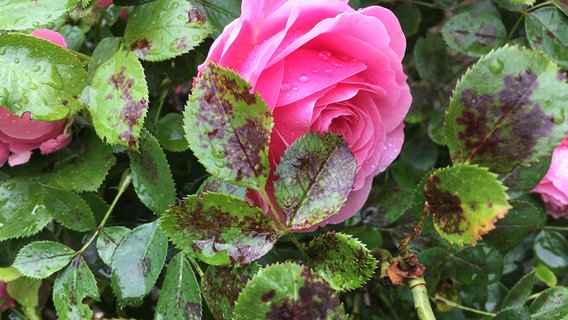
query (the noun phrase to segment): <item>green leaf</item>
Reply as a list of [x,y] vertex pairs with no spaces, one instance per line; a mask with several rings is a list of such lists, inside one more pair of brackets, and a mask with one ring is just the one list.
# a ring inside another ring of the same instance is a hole
[[241,293],[234,308],[234,320],[281,319],[286,316],[291,319],[345,319],[345,314],[337,293],[333,290],[325,280],[313,273],[306,267],[293,263],[272,265],[260,270],[247,284],[245,288]]
[[132,172],[132,179],[134,188],[140,200],[150,209],[159,215],[166,211],[175,201],[175,186],[167,159],[158,142],[149,132],[143,132],[141,138],[139,151],[129,151],[130,165]]
[[341,291],[357,289],[367,282],[374,272],[377,266],[377,261],[363,243],[356,239],[342,233],[330,232],[313,239],[306,249],[306,254],[314,265],[314,271],[328,281],[333,289]]
[[358,239],[369,248],[380,248],[383,242],[382,236],[378,228],[364,225],[353,229],[347,229],[343,231],[353,237]]
[[409,37],[417,33],[418,30],[422,21],[422,16],[421,11],[418,6],[417,6],[411,2],[404,2],[397,6],[393,11],[399,20],[402,30],[406,37]]
[[508,197],[502,184],[497,180],[497,176],[486,169],[472,165],[462,164],[451,167],[436,170],[429,177],[424,187],[424,193],[428,201],[428,205],[433,218],[434,226],[442,237],[452,243],[461,245],[468,244],[475,245],[482,236],[494,228],[493,224],[496,220],[504,217],[510,207],[507,201]]
[[568,85],[563,74],[556,65],[537,52],[519,47],[506,46],[483,57],[467,72],[458,83],[451,99],[445,122],[445,128],[449,150],[454,162],[470,162],[484,166],[497,173],[508,173],[519,165],[528,165],[551,153],[554,146],[558,145],[568,130],[568,124],[565,120],[565,114],[568,114],[568,105],[562,102],[568,100]]
[[527,166],[522,165],[517,167],[510,173],[504,176],[502,179],[503,184],[508,188],[508,194],[513,198],[525,195],[538,185],[538,184],[546,174],[550,167],[551,159],[551,154],[546,156]]
[[503,252],[509,250],[516,245],[520,243],[530,234],[542,228],[546,221],[547,216],[544,209],[536,204],[537,200],[527,196],[510,202],[513,208],[507,213],[503,219],[498,220],[495,224],[495,229],[484,237],[484,241]]
[[523,306],[527,301],[531,293],[536,280],[535,272],[530,272],[521,278],[511,289],[507,294],[503,300],[500,307],[502,309],[515,306]]
[[540,50],[549,58],[564,68],[568,68],[568,16],[564,13],[552,6],[549,6],[529,12],[525,18],[525,28],[530,46],[535,49]]
[[468,55],[476,57],[487,53],[492,49],[502,46],[505,42],[507,35],[504,25],[499,18],[489,14],[472,14],[468,12],[453,16],[443,27],[441,31],[445,41],[452,48]]
[[6,290],[9,296],[13,298],[17,303],[21,305],[28,320],[41,319],[37,314],[36,308],[39,306],[39,291],[43,281],[41,280],[24,277],[20,277],[20,278],[8,283],[6,287]]
[[169,59],[190,51],[204,40],[211,31],[211,27],[198,9],[185,0],[163,0],[153,2],[135,7],[129,15],[128,22],[124,31],[124,39],[131,51],[142,60],[153,61],[160,61]]
[[112,147],[105,144],[93,133],[81,138],[82,146],[80,152],[71,157],[71,161],[56,164],[53,171],[49,172],[49,183],[61,189],[78,192],[91,191],[96,191],[102,184],[107,174],[117,161],[114,156]]
[[229,182],[256,190],[262,189],[266,184],[270,170],[268,159],[268,147],[272,125],[272,116],[267,106],[258,93],[251,94],[249,84],[237,74],[210,62],[202,72],[187,103],[184,115],[184,130],[190,147],[194,154],[210,173]]
[[551,269],[555,274],[560,275],[568,272],[568,244],[563,235],[558,232],[542,230],[537,236],[534,241],[534,253],[538,261]]
[[20,115],[30,111],[32,119],[47,121],[52,121],[67,118],[84,107],[78,99],[87,83],[87,74],[82,65],[75,55],[63,48],[46,40],[27,35],[17,34],[7,34],[0,37],[0,94],[0,104],[15,114]]
[[209,264],[216,265],[243,265],[256,260],[268,252],[280,236],[277,232],[271,218],[262,210],[230,195],[214,193],[205,193],[200,196],[193,195],[186,198],[180,206],[172,206],[165,215],[160,218],[160,225],[170,240],[187,255],[194,256]]
[[125,227],[119,226],[114,226],[112,227],[108,227],[102,228],[100,233],[97,239],[96,246],[98,254],[102,261],[106,264],[110,266],[112,263],[112,258],[114,254],[116,248],[123,239],[129,234],[131,230]]
[[195,320],[201,319],[202,313],[200,288],[194,273],[188,261],[183,254],[180,252],[170,260],[157,304],[155,316],[156,320],[166,319]]
[[290,229],[302,229],[311,227],[338,213],[343,205],[347,200],[353,188],[357,167],[355,157],[342,137],[327,133],[320,137],[316,131],[303,136],[287,148],[276,169],[276,174],[280,178],[274,182],[274,194],[277,202],[284,213]]
[[568,288],[564,287],[554,287],[546,290],[537,297],[530,306],[529,310],[532,319],[545,320],[557,320],[561,316],[568,315]]
[[226,182],[213,176],[209,176],[201,185],[196,194],[202,194],[207,192],[211,192],[220,193],[231,195],[243,200],[246,200],[246,195],[247,189],[243,187],[237,186]]
[[68,0],[9,0],[0,2],[0,30],[23,30],[38,29],[46,27],[53,28],[54,22],[65,16],[69,7]]
[[189,147],[187,140],[185,139],[183,125],[183,116],[178,113],[169,113],[164,116],[160,118],[157,124],[156,131],[156,136],[163,148],[169,151],[177,152],[181,152],[186,151]]
[[253,276],[257,273],[260,268],[258,264],[254,262],[237,268],[226,267],[209,266],[201,280],[201,284],[203,296],[211,312],[217,320],[227,319],[226,320],[232,319],[233,308],[242,290]]
[[64,271],[60,273],[55,281],[53,288],[53,300],[59,319],[92,319],[93,312],[85,302],[87,298],[98,300],[100,299],[96,281],[93,274],[85,262],[82,256],[78,256],[74,260]]
[[165,261],[167,250],[167,240],[161,229],[157,225],[157,220],[155,222],[144,224],[136,228],[126,235],[116,248],[111,262],[112,274],[111,284],[114,292],[118,298],[120,303],[124,305],[131,305],[140,303],[143,297],[150,292],[160,274]]
[[226,25],[240,16],[241,0],[194,0],[192,2],[206,17],[209,22],[213,27],[213,36],[218,37],[221,33]]
[[117,37],[108,37],[101,40],[97,45],[92,54],[91,59],[88,66],[88,71],[89,79],[92,79],[96,71],[102,64],[116,55],[121,49],[121,38]]
[[66,266],[76,254],[74,250],[60,243],[52,241],[37,241],[28,244],[20,250],[14,261],[13,266],[23,275],[32,278],[41,279],[46,278]]
[[417,71],[420,77],[437,85],[446,80],[449,72],[448,61],[448,55],[446,46],[443,40],[438,34],[429,32],[425,37],[419,38],[416,42],[413,53]]
[[568,16],[568,1],[564,0],[552,0],[551,2],[561,10],[564,14]]
[[15,280],[21,277],[21,275],[17,269],[13,267],[0,267],[0,281],[3,282],[7,283]]
[[97,226],[95,220],[94,214],[88,204],[80,197],[74,193],[45,186],[42,186],[43,200],[47,209],[57,221],[67,228],[77,231],[84,231],[95,230]]
[[111,58],[105,61],[95,72],[89,92],[89,109],[97,134],[109,144],[120,144],[133,149],[137,148],[148,106],[148,89],[143,68],[139,61],[133,54],[126,51],[120,50]]
[[0,215],[0,240],[29,236],[37,233],[45,227],[52,219],[50,214],[41,200],[41,186],[32,178],[17,177],[6,180],[0,183]]
[[538,264],[535,266],[533,266],[533,269],[537,278],[548,286],[551,287],[555,287],[557,284],[557,280],[556,276],[553,271],[549,269],[546,265],[542,264]]
[[515,307],[509,308],[499,311],[492,319],[493,320],[530,320],[530,316],[528,312],[523,307],[519,306]]
[[481,244],[474,247],[467,247],[448,257],[452,260],[452,267],[455,268],[456,274],[456,278],[465,285],[470,285],[482,286],[496,283],[501,277],[503,269],[503,256],[495,249]]

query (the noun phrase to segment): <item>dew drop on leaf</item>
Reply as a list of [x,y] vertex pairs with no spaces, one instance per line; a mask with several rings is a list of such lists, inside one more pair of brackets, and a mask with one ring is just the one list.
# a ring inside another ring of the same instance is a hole
[[503,68],[504,66],[504,62],[499,59],[496,59],[490,63],[489,67],[490,71],[494,74],[499,74]]

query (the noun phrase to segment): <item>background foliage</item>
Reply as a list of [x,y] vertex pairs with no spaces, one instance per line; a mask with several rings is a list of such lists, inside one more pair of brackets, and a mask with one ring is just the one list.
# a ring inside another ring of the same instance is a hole
[[[245,204],[245,187],[261,191],[268,177],[266,149],[272,118],[258,94],[239,101],[248,84],[233,73],[211,64],[189,98],[193,79],[211,44],[224,26],[239,15],[240,0],[116,0],[112,6],[96,8],[90,0],[56,0],[34,1],[16,0],[0,2],[0,104],[17,114],[30,110],[37,120],[54,120],[74,116],[72,145],[50,156],[34,155],[28,165],[0,168],[0,278],[19,305],[2,313],[3,319],[69,318],[250,319],[252,309],[261,315],[290,303],[306,320],[324,308],[330,318],[347,316],[352,319],[394,319],[417,318],[410,287],[389,285],[393,277],[384,278],[400,245],[420,221],[425,200],[430,206],[420,237],[414,238],[400,254],[412,252],[426,268],[424,276],[436,318],[559,319],[568,315],[568,266],[567,221],[548,218],[541,202],[529,192],[547,172],[551,151],[568,130],[568,86],[565,81],[568,64],[568,5],[562,0],[540,2],[519,0],[349,1],[356,8],[379,4],[392,9],[400,19],[408,44],[404,64],[413,95],[413,106],[405,121],[406,141],[398,159],[374,181],[372,192],[363,210],[344,223],[288,238],[291,230],[313,225],[342,204],[349,190],[326,190],[303,194],[304,203],[292,197],[306,188],[299,183],[288,194],[283,187],[275,196],[286,215],[285,226],[278,226],[261,210]],[[354,163],[342,140],[332,135],[308,135],[289,148],[279,172],[310,176],[293,165],[305,151],[318,153],[315,163],[331,173],[312,183],[334,185],[333,178],[340,173],[349,181]],[[234,114],[213,109],[204,126],[188,120],[204,114],[200,102],[212,87],[223,86],[228,78],[238,85],[217,98],[255,109],[250,115],[238,107]],[[211,143],[207,132],[236,128],[262,133],[253,148],[237,148],[225,135]],[[51,28],[65,35],[70,51],[42,40],[22,35],[38,28]],[[258,160],[236,169],[226,150],[236,157],[241,153]],[[226,129],[212,119],[216,116],[232,117]],[[247,126],[245,119],[253,119],[256,126]]]

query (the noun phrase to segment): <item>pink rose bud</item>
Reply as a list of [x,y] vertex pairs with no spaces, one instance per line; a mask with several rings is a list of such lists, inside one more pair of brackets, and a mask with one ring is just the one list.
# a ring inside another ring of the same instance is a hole
[[[347,4],[348,0],[275,0],[243,0],[240,18],[229,24],[213,44],[206,60],[198,69],[202,70],[211,61],[237,72],[252,85],[253,90],[259,93],[268,105],[273,114],[275,124],[271,137],[269,153],[273,171],[287,147],[308,132],[330,132],[344,137],[356,158],[358,166],[354,189],[349,199],[339,213],[330,217],[324,223],[338,223],[350,217],[360,209],[369,195],[373,177],[384,170],[399,154],[403,140],[403,121],[411,102],[411,96],[402,65],[406,42],[398,20],[392,12],[382,7],[374,6],[356,11]],[[270,182],[267,188],[270,194],[272,187]],[[261,203],[253,202],[260,207],[266,207]]]
[[[30,119],[30,114],[26,113],[21,117],[15,115],[5,108],[0,105],[0,167],[4,165],[6,160],[10,166],[23,164],[29,161],[33,150],[39,148],[42,154],[49,154],[65,147],[71,142],[71,136],[64,133],[66,122],[65,120],[50,122],[36,121]],[[62,35],[54,31],[44,29],[40,29],[31,33],[31,35],[47,40],[66,48],[66,44]]]
[[554,150],[550,167],[546,175],[536,187],[532,191],[540,196],[544,203],[548,213],[556,218],[568,218],[568,134],[565,138]]
[[9,307],[15,307],[16,305],[15,301],[13,300],[7,292],[6,287],[7,283],[0,281],[0,314]]
[[96,3],[95,7],[103,7],[108,6],[113,4],[113,1],[111,0],[101,0]]

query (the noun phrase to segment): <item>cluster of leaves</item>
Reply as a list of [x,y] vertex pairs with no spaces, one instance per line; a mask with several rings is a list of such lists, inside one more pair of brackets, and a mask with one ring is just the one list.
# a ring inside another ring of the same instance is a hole
[[[351,190],[357,164],[343,139],[333,134],[308,134],[287,149],[276,171],[273,202],[267,204],[275,216],[244,201],[254,191],[269,199],[264,190],[271,173],[267,154],[273,118],[262,100],[239,75],[210,63],[193,84],[193,78],[212,41],[239,12],[240,1],[186,0],[115,0],[111,7],[99,8],[90,0],[12,0],[0,5],[0,80],[0,105],[19,115],[29,111],[34,119],[49,121],[73,117],[74,140],[69,148],[48,156],[34,156],[27,165],[0,170],[0,277],[19,306],[4,313],[13,318],[92,318],[94,310],[103,316],[167,319],[280,319],[288,315],[299,319],[374,318],[402,318],[415,313],[408,287],[381,287],[375,277],[381,250],[396,251],[396,246],[415,226],[426,200],[430,214],[423,227],[423,235],[408,245],[426,268],[426,280],[440,318],[495,316],[500,319],[552,319],[568,314],[567,270],[568,245],[559,230],[566,230],[564,222],[548,220],[542,204],[529,193],[547,171],[551,151],[568,130],[568,88],[565,71],[568,66],[568,8],[561,0],[536,5],[530,1],[486,0],[473,3],[456,0],[390,3],[408,37],[408,54],[405,63],[415,102],[406,120],[406,142],[398,160],[377,178],[367,206],[353,218],[340,225],[293,237],[290,232],[315,226],[343,206]],[[65,35],[69,50],[26,34],[37,28],[52,28]],[[353,7],[375,5],[376,1],[350,1]]]

